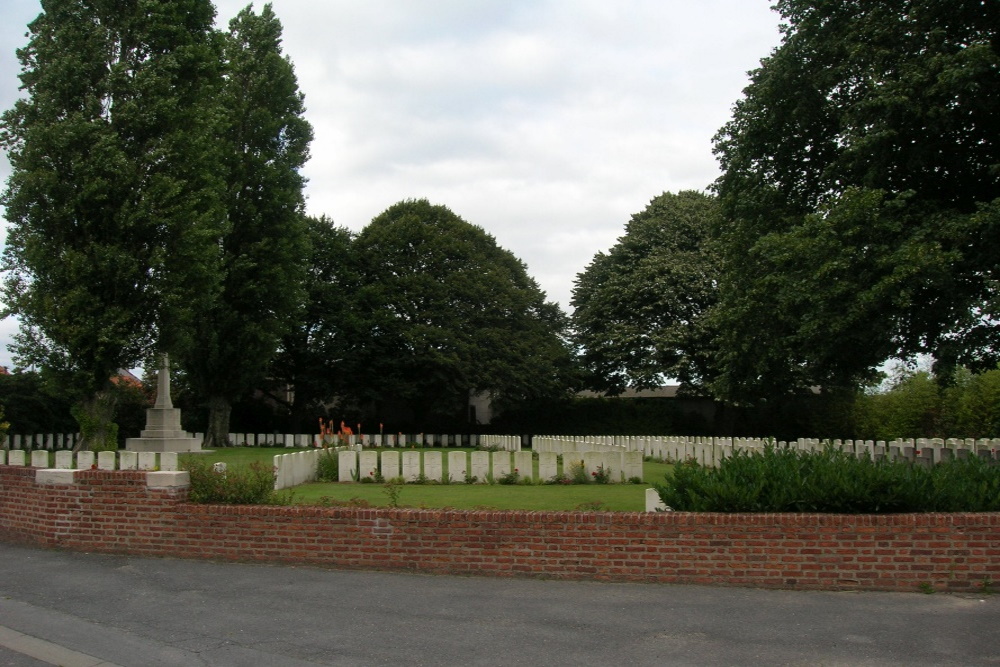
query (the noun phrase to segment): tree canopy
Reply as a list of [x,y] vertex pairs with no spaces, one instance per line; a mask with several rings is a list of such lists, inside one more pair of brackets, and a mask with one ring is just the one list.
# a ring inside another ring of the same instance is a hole
[[[305,305],[292,329],[283,336],[279,350],[268,374],[268,394],[288,411],[292,417],[291,432],[300,432],[307,418],[313,419],[325,412],[323,404],[335,397],[349,394],[353,381],[348,369],[355,350],[361,343],[359,317],[355,306],[358,287],[358,271],[352,247],[353,234],[345,228],[335,226],[327,217],[316,218],[307,216],[305,220],[311,254],[304,260],[307,271],[305,279]],[[290,386],[293,390],[289,396],[285,390]]]
[[224,181],[225,229],[214,239],[221,250],[217,271],[221,278],[221,287],[216,293],[202,295],[194,328],[198,343],[185,349],[181,360],[190,382],[209,400],[209,417],[205,447],[225,445],[228,438],[231,402],[262,379],[269,363],[277,352],[281,337],[296,325],[303,298],[308,246],[303,210],[303,178],[299,171],[307,159],[312,130],[304,116],[304,105],[291,62],[281,54],[281,25],[268,3],[258,16],[247,6],[230,23],[223,50],[223,80],[218,101],[220,124],[220,166]]
[[447,208],[418,200],[397,203],[378,216],[359,234],[353,245],[361,276],[356,310],[364,317],[362,346],[353,354],[352,395],[358,400],[385,407],[395,401],[404,402],[412,411],[417,424],[429,424],[436,418],[463,418],[471,392],[488,392],[497,404],[506,405],[563,392],[571,360],[563,337],[567,321],[556,304],[549,303],[522,263],[483,230],[461,219]]
[[708,375],[711,338],[704,316],[716,300],[717,266],[709,249],[711,231],[717,223],[718,208],[714,198],[691,190],[676,194],[664,193],[653,199],[645,210],[632,216],[623,235],[608,253],[600,252],[577,278],[572,298],[574,339],[580,350],[580,360],[587,373],[586,383],[593,389],[617,394],[628,388],[648,388],[662,385],[669,378],[678,379],[689,388],[700,386]]
[[719,306],[714,317],[720,333],[720,375],[713,384],[716,395],[733,400],[777,395],[811,385],[851,387],[871,380],[882,361],[925,352],[945,363],[988,369],[1000,353],[997,292],[1000,210],[1000,4],[978,0],[896,0],[874,3],[819,3],[812,0],[781,0],[775,5],[786,21],[782,45],[763,61],[714,144],[724,173],[715,184],[726,220],[716,230],[724,251]]
[[171,348],[183,339],[196,294],[211,293],[216,285],[213,238],[221,220],[213,106],[217,83],[218,52],[213,30],[214,9],[208,0],[164,0],[141,3],[89,3],[78,0],[49,0],[29,28],[29,44],[19,51],[23,97],[3,115],[0,137],[13,169],[1,199],[10,225],[3,258],[5,314],[19,315],[23,327],[15,350],[21,364],[36,363],[63,372],[64,382],[86,397],[87,411],[101,423],[109,421],[109,380],[121,367],[133,367],[155,343]]

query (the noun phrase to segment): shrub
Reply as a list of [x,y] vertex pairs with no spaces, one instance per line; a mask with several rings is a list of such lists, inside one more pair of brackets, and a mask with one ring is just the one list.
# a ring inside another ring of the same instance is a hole
[[948,462],[929,468],[907,462],[858,458],[831,447],[819,453],[769,446],[761,452],[739,451],[712,470],[690,460],[677,465],[664,484],[655,486],[661,499],[667,506],[679,511],[754,512],[882,513],[944,511],[995,511],[1000,508],[1000,468],[976,458]]
[[327,448],[322,452],[318,458],[317,467],[317,479],[320,481],[331,482],[335,482],[339,481],[339,467],[338,454],[336,450]]
[[609,468],[605,468],[603,465],[599,465],[597,469],[591,473],[593,481],[598,484],[607,484],[611,483],[611,471]]
[[520,477],[519,471],[517,468],[496,478],[496,483],[503,485],[513,485],[518,484]]
[[591,480],[587,473],[585,464],[583,460],[580,460],[570,463],[568,476],[574,484],[585,484],[590,483]]
[[201,503],[242,504],[276,504],[279,500],[274,490],[275,473],[273,468],[258,462],[251,463],[247,466],[229,466],[223,471],[215,471],[212,463],[203,458],[188,461],[183,467],[190,473],[191,484],[189,498],[192,502]]
[[402,490],[405,484],[404,478],[400,477],[394,477],[384,483],[383,488],[388,498],[388,505],[392,508],[399,508],[399,498]]

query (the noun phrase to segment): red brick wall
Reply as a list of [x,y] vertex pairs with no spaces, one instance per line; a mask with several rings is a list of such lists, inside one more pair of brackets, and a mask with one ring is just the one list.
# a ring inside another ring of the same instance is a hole
[[186,503],[186,490],[149,490],[142,472],[79,471],[73,485],[36,485],[34,469],[0,466],[0,538],[45,546],[140,555],[314,564],[341,568],[402,569],[421,572],[732,585],[781,588],[915,591],[927,583],[939,590],[976,591],[986,580],[1000,581],[1000,514],[863,515],[517,512],[200,505]]

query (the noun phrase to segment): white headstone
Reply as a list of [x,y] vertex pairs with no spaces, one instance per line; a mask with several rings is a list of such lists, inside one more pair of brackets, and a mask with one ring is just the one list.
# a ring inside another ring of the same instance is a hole
[[159,454],[159,469],[162,471],[177,471],[179,468],[178,452],[163,452]]
[[402,475],[406,481],[414,481],[421,475],[420,458],[420,452],[405,450],[402,453]]
[[[628,481],[634,477],[643,478],[643,452],[629,452],[624,455],[623,470],[625,481]],[[725,448],[723,444],[720,449]]]
[[582,457],[584,464],[584,468],[587,475],[591,479],[595,476],[594,473],[598,471],[598,468],[604,466],[604,452],[594,451],[592,452],[584,452]]
[[558,455],[554,452],[543,452],[539,453],[538,464],[538,478],[543,481],[549,481],[557,475],[558,459]]
[[457,483],[464,483],[468,474],[467,456],[465,451],[454,452],[448,452],[448,469],[452,482]]
[[425,475],[429,480],[436,481],[442,481],[443,475],[442,452],[438,451],[424,452],[424,458],[423,462]]
[[113,451],[102,451],[97,453],[97,461],[98,469],[105,470],[116,470],[116,465],[117,453]]
[[498,480],[511,472],[511,455],[509,451],[500,451],[496,452],[492,452],[492,474],[494,481]]
[[121,451],[119,454],[120,461],[119,462],[119,468],[122,470],[134,470],[138,468],[138,453],[134,451]]
[[383,478],[387,481],[396,478],[400,476],[400,455],[398,451],[381,451],[381,467]]
[[516,451],[513,456],[514,458],[514,468],[516,468],[521,479],[534,479],[533,460],[532,451]]
[[374,480],[379,475],[378,458],[377,452],[371,451],[363,451],[358,454],[359,460],[359,470],[360,474],[359,479],[369,479]]
[[89,451],[82,451],[77,453],[76,460],[76,469],[89,469],[94,467],[96,457],[95,452],[87,450]]
[[349,450],[337,451],[338,461],[338,481],[343,482],[353,481],[357,472],[357,453]]
[[147,452],[138,452],[138,469],[146,471],[150,471],[155,470],[157,465],[156,454],[155,452]]
[[475,451],[471,453],[471,475],[475,477],[477,482],[482,483],[486,481],[490,471],[490,461],[489,452],[481,451]]

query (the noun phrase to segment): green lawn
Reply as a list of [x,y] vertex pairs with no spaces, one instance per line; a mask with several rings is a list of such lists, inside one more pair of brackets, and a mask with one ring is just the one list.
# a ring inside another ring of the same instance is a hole
[[[643,511],[645,507],[645,490],[654,482],[660,482],[672,467],[667,464],[646,461],[643,467],[643,484],[616,484],[554,485],[546,484],[518,485],[483,484],[406,484],[399,491],[400,506],[436,508],[475,509],[573,510],[581,506],[613,511]],[[298,486],[291,490],[294,502],[313,504],[328,502],[345,502],[356,499],[374,506],[388,506],[389,498],[383,485],[363,483],[313,483]],[[248,464],[256,460],[271,465],[274,455],[298,450],[279,448],[229,448],[207,453],[181,456],[181,461],[190,456],[208,457],[213,461],[223,461],[232,465]],[[458,451],[454,448],[444,449],[436,448],[430,451]],[[447,458],[446,454],[443,458],[446,467]]]

